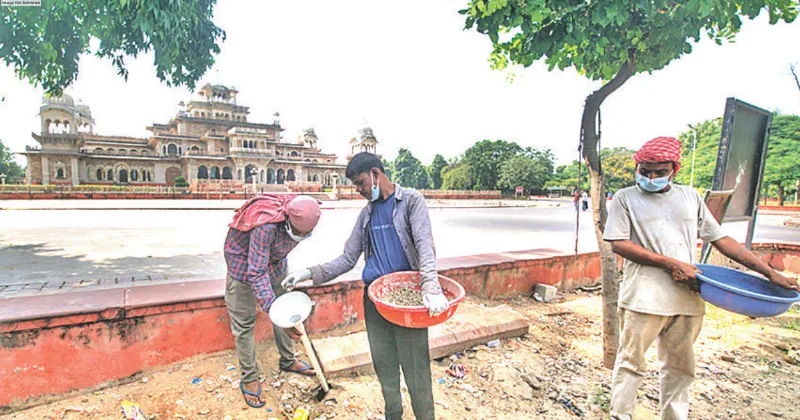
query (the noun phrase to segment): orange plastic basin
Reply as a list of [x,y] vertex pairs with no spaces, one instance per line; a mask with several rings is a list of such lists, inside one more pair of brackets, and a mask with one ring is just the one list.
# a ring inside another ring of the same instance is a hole
[[439,282],[445,296],[449,302],[449,308],[441,314],[431,317],[424,306],[416,306],[408,307],[395,305],[383,300],[384,296],[400,288],[409,288],[421,290],[421,274],[417,272],[398,272],[381,277],[370,284],[368,291],[368,296],[374,303],[379,313],[386,319],[394,324],[409,328],[426,328],[443,323],[453,316],[459,303],[465,298],[465,290],[459,283],[447,277],[438,275]]

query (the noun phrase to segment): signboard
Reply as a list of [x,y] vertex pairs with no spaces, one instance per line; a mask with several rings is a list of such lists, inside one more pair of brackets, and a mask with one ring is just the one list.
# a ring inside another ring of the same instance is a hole
[[520,186],[517,186],[516,189],[516,193],[519,194],[523,194],[524,192],[524,187]]
[[712,190],[719,191],[734,190],[725,218],[726,221],[749,221],[749,226],[745,246],[750,247],[754,232],[757,207],[767,153],[769,130],[772,119],[772,113],[733,98],[727,98],[726,105]]
[[[725,218],[727,212],[733,196],[734,190],[722,191],[716,191],[706,190],[704,197],[704,201],[711,215],[721,224]],[[702,248],[700,262],[702,263],[706,263],[710,255],[710,244],[704,241]]]

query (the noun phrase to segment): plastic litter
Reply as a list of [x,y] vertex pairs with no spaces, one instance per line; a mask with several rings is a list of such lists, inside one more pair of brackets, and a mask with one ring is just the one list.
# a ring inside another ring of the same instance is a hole
[[138,403],[129,401],[124,401],[121,403],[123,414],[127,420],[148,420],[148,418],[140,408]]
[[501,343],[500,340],[492,340],[485,345],[490,348],[495,348],[499,347]]
[[195,377],[191,380],[191,384],[198,384],[202,382],[203,380],[201,378]]
[[462,364],[458,364],[452,363],[446,371],[450,375],[456,378],[460,379],[465,377],[467,372],[466,367]]

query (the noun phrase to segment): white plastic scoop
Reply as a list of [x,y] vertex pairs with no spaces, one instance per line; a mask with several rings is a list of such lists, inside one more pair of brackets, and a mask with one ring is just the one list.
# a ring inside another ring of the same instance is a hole
[[271,321],[280,328],[297,328],[302,335],[301,340],[312,364],[312,366],[320,382],[322,388],[320,393],[316,396],[317,400],[321,401],[330,389],[328,384],[323,374],[316,355],[304,328],[303,322],[307,319],[312,309],[313,303],[309,297],[304,293],[297,291],[292,291],[279,297],[274,301],[269,310],[269,316]]

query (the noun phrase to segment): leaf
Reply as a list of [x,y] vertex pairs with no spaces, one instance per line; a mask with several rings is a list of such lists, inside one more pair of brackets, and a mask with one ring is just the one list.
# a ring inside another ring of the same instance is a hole
[[611,4],[606,5],[605,9],[608,20],[611,21],[615,19],[619,13],[619,11],[618,7],[615,3],[611,3]]

